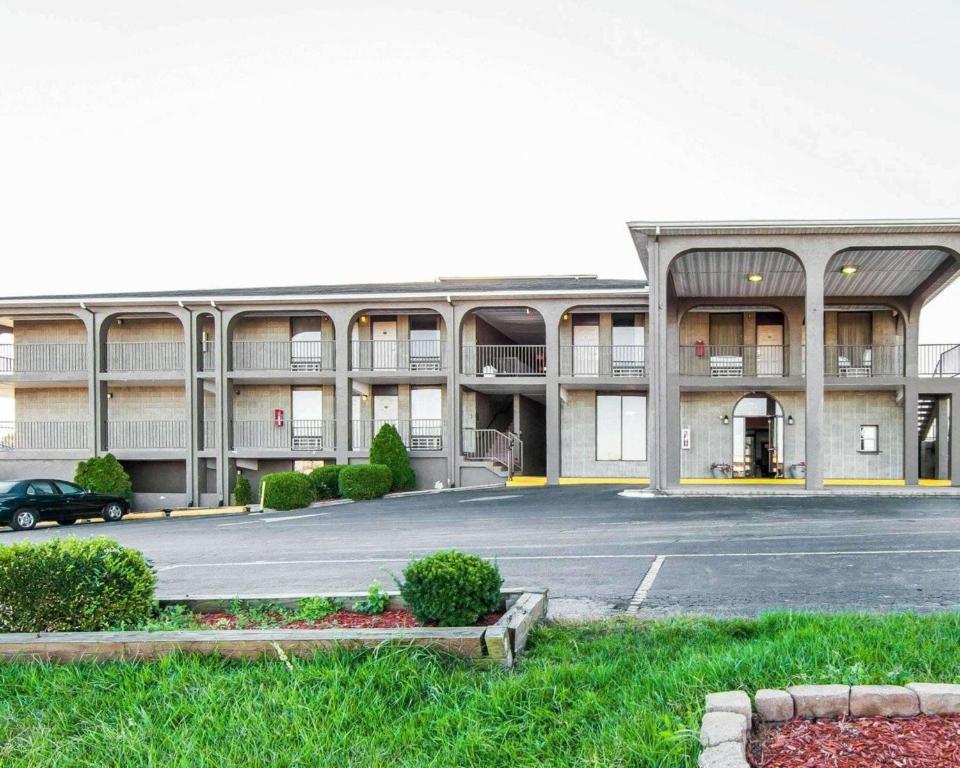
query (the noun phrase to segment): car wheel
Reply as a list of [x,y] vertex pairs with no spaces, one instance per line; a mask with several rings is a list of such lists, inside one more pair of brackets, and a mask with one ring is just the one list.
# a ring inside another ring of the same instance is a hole
[[115,522],[120,520],[123,516],[123,507],[118,503],[110,503],[102,509],[102,517],[105,522]]
[[62,519],[56,521],[58,525],[65,526],[73,525],[77,522],[76,519]]
[[11,522],[11,527],[15,530],[29,530],[34,529],[38,521],[36,513],[27,509],[23,509],[14,512]]

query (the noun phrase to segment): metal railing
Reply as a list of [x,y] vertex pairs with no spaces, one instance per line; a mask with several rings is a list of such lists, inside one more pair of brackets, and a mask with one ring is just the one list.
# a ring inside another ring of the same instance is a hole
[[489,461],[499,464],[510,474],[519,473],[523,471],[523,444],[521,439],[513,433],[506,433],[491,429],[483,429],[463,428],[461,436],[463,457],[468,460]]
[[213,341],[204,341],[200,343],[200,370],[208,372],[217,370],[216,353],[216,343]]
[[589,376],[646,377],[646,347],[640,345],[590,346],[582,345],[561,346],[560,375]]
[[0,375],[24,373],[50,373],[83,372],[87,369],[87,362],[86,346],[81,343],[16,343],[12,344],[0,344]]
[[546,345],[471,345],[462,347],[461,372],[465,375],[488,377],[527,376],[544,376],[546,372]]
[[439,371],[445,369],[445,342],[439,339],[432,340],[356,340],[351,343],[351,370],[370,370]]
[[783,377],[789,375],[789,348],[782,345],[697,345],[680,345],[679,373],[686,376],[708,376],[714,378],[764,377]]
[[920,377],[960,377],[960,344],[920,344],[919,348],[918,373]]
[[335,449],[336,428],[333,420],[285,420],[281,422],[257,420],[233,420],[232,425],[232,441],[234,449],[247,448],[304,451],[330,451]]
[[313,341],[278,340],[276,341],[232,341],[232,367],[234,371],[287,371],[308,372],[335,371],[335,340]]
[[89,427],[86,421],[32,421],[30,422],[0,422],[0,450],[36,450],[84,449],[89,447]]
[[198,446],[199,450],[211,450],[217,448],[219,441],[218,436],[217,421],[214,419],[203,419],[201,422],[201,427]]
[[108,342],[106,346],[106,372],[171,371],[184,371],[184,343],[172,341],[154,342]]
[[829,345],[824,347],[824,375],[828,377],[849,378],[861,378],[881,376],[902,376],[904,372],[904,360],[903,347],[899,345]]
[[183,449],[187,447],[188,425],[186,421],[164,420],[135,420],[131,421],[107,421],[107,444],[109,449]]
[[410,450],[442,450],[444,445],[445,424],[441,419],[387,420],[366,420],[353,420],[351,424],[351,447],[355,450],[365,450],[369,448],[373,439],[384,424],[390,423],[397,429],[404,444]]

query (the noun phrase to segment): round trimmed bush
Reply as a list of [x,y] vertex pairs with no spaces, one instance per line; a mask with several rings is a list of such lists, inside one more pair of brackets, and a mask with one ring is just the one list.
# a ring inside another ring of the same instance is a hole
[[421,623],[440,626],[471,626],[482,616],[497,610],[501,603],[500,589],[503,582],[497,566],[476,556],[451,550],[438,552],[410,563],[405,570],[401,594],[415,616]]
[[263,507],[283,511],[307,507],[316,500],[316,492],[313,484],[307,475],[296,471],[285,471],[266,475],[262,478],[263,486],[263,497],[260,502]]
[[390,468],[392,475],[391,490],[396,491],[412,490],[416,484],[415,474],[410,464],[409,455],[400,435],[395,426],[389,423],[384,423],[372,441],[369,452],[369,459],[371,464],[383,464]]
[[310,479],[314,485],[316,493],[318,499],[331,499],[339,497],[340,493],[339,488],[339,475],[341,471],[346,465],[326,465],[313,469],[309,474]]
[[132,502],[133,498],[132,483],[129,475],[117,459],[112,454],[108,453],[101,456],[92,457],[78,463],[75,471],[74,482],[89,491],[120,496]]
[[350,465],[343,467],[339,474],[339,493],[341,497],[356,500],[366,500],[382,497],[391,490],[392,474],[390,468],[384,465],[372,464],[364,464]]
[[141,552],[121,546],[118,542],[102,537],[86,539],[54,539],[40,543],[26,542],[0,546],[0,632],[98,631],[121,627],[132,628],[139,626],[151,616],[154,603],[155,576],[150,565]]

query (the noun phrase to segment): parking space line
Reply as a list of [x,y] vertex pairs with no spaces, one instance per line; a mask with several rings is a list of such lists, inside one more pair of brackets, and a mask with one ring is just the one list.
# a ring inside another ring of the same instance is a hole
[[316,513],[301,515],[297,515],[278,517],[264,518],[253,520],[249,520],[232,523],[220,524],[216,527],[228,527],[244,525],[274,523],[276,522],[302,519],[328,515],[330,513],[324,512]]
[[510,495],[504,495],[481,497],[459,500],[458,503],[484,502],[491,501],[498,501],[506,499],[522,498],[522,494],[512,494]]
[[658,574],[665,560],[665,556],[659,555],[654,560],[637,589],[627,609],[627,613],[638,613],[644,601],[649,593]]

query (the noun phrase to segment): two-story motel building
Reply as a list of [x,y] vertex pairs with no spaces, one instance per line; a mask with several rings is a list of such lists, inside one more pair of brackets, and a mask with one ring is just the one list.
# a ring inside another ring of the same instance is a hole
[[648,282],[578,276],[526,278],[450,278],[431,282],[11,298],[0,300],[0,403],[13,417],[0,423],[0,477],[71,477],[78,460],[111,451],[132,475],[139,507],[227,504],[238,471],[255,481],[264,473],[325,463],[366,462],[371,438],[385,421],[395,424],[404,437],[421,487],[581,482],[648,483],[659,490],[718,484],[819,489],[826,485],[960,485],[960,385],[960,327],[956,344],[919,345],[919,310],[960,271],[960,221],[629,223]]

